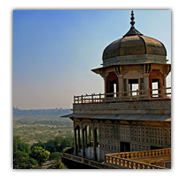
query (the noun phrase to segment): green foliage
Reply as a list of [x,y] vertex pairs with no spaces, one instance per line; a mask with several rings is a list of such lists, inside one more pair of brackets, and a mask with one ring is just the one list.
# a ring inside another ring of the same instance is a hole
[[13,168],[16,169],[28,169],[33,168],[31,167],[37,163],[38,162],[34,159],[29,157],[29,154],[21,151],[16,151],[18,152],[14,152],[13,155]]
[[[18,169],[41,169],[43,163],[50,159],[54,162],[56,160],[54,165],[53,165],[55,169],[59,169],[66,168],[61,161],[62,151],[68,149],[67,147],[72,147],[74,143],[74,139],[72,129],[72,122],[69,122],[69,120],[63,118],[59,119],[51,117],[50,118],[42,117],[38,118],[13,118],[13,135],[14,133],[13,140],[13,168]],[[45,147],[47,151],[43,150],[45,142],[54,144]],[[49,134],[50,128],[53,135]],[[40,141],[36,142],[35,138],[39,140]],[[61,137],[59,130],[61,129]],[[30,134],[34,134],[33,138]],[[47,125],[51,123],[53,125]],[[16,136],[17,133],[20,136]],[[55,138],[53,134],[57,136]],[[34,133],[37,132],[37,135]],[[30,147],[30,143],[32,144]],[[41,129],[42,126],[42,131]],[[58,137],[57,134],[58,132]]]
[[30,153],[30,149],[28,144],[27,144],[22,141],[21,141],[20,137],[16,136],[14,136],[13,139],[13,152],[22,151],[26,153]]
[[53,160],[57,159],[61,159],[62,153],[58,152],[53,152],[55,153],[51,153],[49,158],[50,160],[55,159]]
[[67,147],[63,149],[63,152],[65,152],[71,148],[73,147]]
[[31,152],[30,156],[35,159],[37,160],[39,165],[42,165],[43,162],[47,161],[48,157],[49,159],[50,153],[50,152],[46,150],[46,152],[42,147],[34,146],[31,151]]
[[57,159],[54,164],[51,168],[52,169],[67,169],[65,165],[62,163],[61,159]]
[[[18,135],[24,142],[29,144],[30,145],[31,145],[39,140],[46,144],[47,140],[54,139],[56,136],[73,137],[73,123],[71,119],[63,117],[55,116],[33,116],[27,117],[23,116],[25,117],[13,117],[13,135]],[[61,133],[59,132],[61,129]],[[53,126],[53,130],[52,128]]]
[[47,143],[51,143],[54,144],[54,147],[48,147],[47,145],[46,149],[51,152],[62,152],[64,148],[69,147],[70,147],[74,144],[72,140],[73,140],[73,137],[69,137],[65,138],[61,136],[58,136],[53,139],[47,141]]
[[31,151],[34,146],[35,148],[35,146],[44,148],[44,143],[43,142],[39,140],[38,143],[34,143],[31,147]]

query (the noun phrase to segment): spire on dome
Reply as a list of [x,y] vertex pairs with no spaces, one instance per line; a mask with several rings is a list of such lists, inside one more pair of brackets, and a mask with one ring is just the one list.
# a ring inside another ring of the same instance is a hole
[[130,17],[131,20],[130,25],[131,23],[131,27],[130,29],[123,37],[127,36],[140,35],[144,35],[142,34],[137,30],[136,30],[134,26],[135,23],[134,18],[135,20],[133,11],[132,9],[131,14],[131,19]]
[[131,25],[133,27],[135,23],[134,20],[135,19],[134,16],[133,9],[131,12],[131,19],[130,17],[131,21],[130,23]]

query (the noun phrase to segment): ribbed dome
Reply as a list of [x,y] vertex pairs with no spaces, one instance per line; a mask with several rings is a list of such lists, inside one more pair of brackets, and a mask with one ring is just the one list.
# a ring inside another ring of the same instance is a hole
[[128,55],[132,55],[149,54],[166,56],[166,50],[163,44],[157,40],[152,38],[141,35],[139,35],[135,34],[135,35],[128,36],[124,36],[124,37],[115,41],[106,47],[103,53],[103,60],[119,56]]
[[[163,44],[157,40],[156,39],[144,36],[139,31],[135,29],[134,24],[135,24],[134,19],[134,15],[132,10],[131,16],[132,14],[130,25],[131,23],[131,27],[129,30],[123,37],[123,38],[117,40],[113,42],[104,49],[102,60],[103,58],[103,64],[105,61],[112,61],[113,58],[117,58],[116,60],[118,63],[118,59],[121,60],[121,58],[126,58],[131,55],[134,55],[134,59],[139,58],[138,55],[140,56],[141,55],[152,55],[152,58],[154,55],[158,56],[162,57],[160,58],[166,57],[166,50]],[[156,57],[154,60],[158,59],[160,57]]]

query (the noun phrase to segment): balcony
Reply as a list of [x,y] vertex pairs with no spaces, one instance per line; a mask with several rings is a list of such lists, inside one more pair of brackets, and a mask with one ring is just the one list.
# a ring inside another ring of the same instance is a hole
[[78,96],[74,96],[74,104],[93,103],[115,102],[124,101],[133,101],[142,100],[146,100],[171,99],[171,87],[166,87],[168,88],[163,88],[148,90],[141,90],[124,92],[108,93],[100,94],[102,93],[97,94],[85,95]]
[[[94,168],[100,169],[104,169],[104,167],[105,167],[103,163],[105,162],[97,161],[93,160],[93,147],[90,147],[86,148],[86,153],[85,157],[82,157],[82,148],[78,153],[78,155],[73,154],[74,150],[72,147],[70,150],[68,150],[62,154],[62,158],[67,159],[71,161],[72,161],[83,164],[90,166]],[[99,152],[98,147],[96,150],[97,154]]]
[[164,149],[152,150],[133,152],[124,152],[120,153],[106,154],[105,157],[104,162],[100,162],[93,160],[89,158],[83,157],[76,155],[71,154],[73,153],[63,153],[62,157],[69,160],[87,165],[100,169],[164,169],[171,168],[171,148],[166,148]]
[[105,164],[106,164],[113,167],[118,168],[124,167],[128,169],[160,169],[171,168],[171,148],[164,148],[166,149],[150,150],[146,151],[130,152],[123,153],[107,154],[105,156]]

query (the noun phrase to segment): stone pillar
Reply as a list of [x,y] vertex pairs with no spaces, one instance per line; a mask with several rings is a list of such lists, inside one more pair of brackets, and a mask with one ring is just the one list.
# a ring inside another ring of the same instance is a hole
[[166,79],[167,75],[165,74],[164,75],[163,84],[164,88],[168,87],[166,85]]
[[118,79],[118,87],[119,89],[118,88],[119,92],[124,92],[123,79],[123,75],[119,74],[121,75],[117,75]]
[[[167,75],[165,73],[163,76],[163,86],[164,90],[163,88],[163,93],[166,93],[167,92],[165,88],[167,87],[166,84],[166,79]],[[165,97],[167,95],[165,94],[162,96]]]
[[149,73],[144,73],[144,90],[149,90]]
[[91,142],[91,127],[89,125],[89,145]]
[[100,70],[101,73],[99,74],[103,77],[104,81],[104,91],[106,94],[107,90],[107,80],[106,80],[109,73],[104,71],[105,72],[101,71]]
[[74,128],[74,154],[75,154],[79,153],[77,151],[77,139],[76,128]]
[[87,125],[85,128],[85,147],[87,147]]
[[78,129],[78,150],[80,150],[80,126]]
[[93,156],[94,160],[97,160],[96,147],[97,143],[97,139],[96,136],[97,138],[96,129],[93,129]]
[[82,129],[82,157],[85,157],[85,146],[84,133],[85,130],[83,129],[83,125],[81,131]]
[[[149,90],[150,89],[149,86],[149,73],[145,73],[143,74],[144,78],[144,90]],[[151,93],[147,92],[145,93],[144,91],[144,95],[149,95]]]

